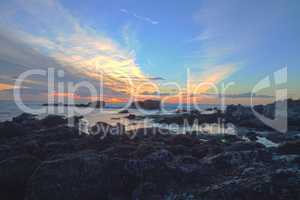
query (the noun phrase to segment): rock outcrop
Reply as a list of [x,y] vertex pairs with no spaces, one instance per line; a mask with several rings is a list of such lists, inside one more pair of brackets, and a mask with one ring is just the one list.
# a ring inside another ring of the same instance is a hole
[[136,101],[132,103],[130,107],[133,108],[139,108],[147,110],[157,110],[161,109],[161,102],[158,100],[145,100],[143,101]]
[[[185,135],[173,135],[171,131],[154,128],[142,129],[117,135],[112,132],[104,133],[100,130],[97,134],[82,134],[74,127],[67,127],[65,117],[53,116],[40,120],[28,115],[23,115],[10,122],[0,123],[0,195],[2,199],[23,200],[54,200],[92,200],[101,199],[105,200],[118,199],[205,199],[209,200],[220,199],[228,200],[237,199],[293,199],[300,199],[300,164],[299,141],[292,141],[283,137],[281,143],[278,147],[267,148],[257,142],[254,137],[252,141],[245,141],[242,137],[221,135],[217,136]],[[97,123],[111,130],[115,130],[113,126],[103,123]]]

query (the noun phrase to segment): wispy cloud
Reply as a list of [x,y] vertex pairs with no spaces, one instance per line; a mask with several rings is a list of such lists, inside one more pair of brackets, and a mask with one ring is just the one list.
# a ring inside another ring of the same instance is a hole
[[120,12],[121,12],[125,14],[133,17],[139,20],[149,23],[153,25],[155,25],[159,24],[159,21],[154,20],[148,17],[145,17],[137,14],[133,12],[129,11],[126,9],[122,8],[121,10],[120,8]]
[[0,93],[2,91],[11,90],[15,88],[16,88],[14,84],[0,83]]
[[[262,95],[254,93],[253,94],[251,93],[240,93],[238,94],[226,94],[222,95],[223,97],[232,99],[243,98],[274,98],[274,96],[268,95]],[[214,97],[221,97],[221,94],[205,93],[202,94],[202,95]]]
[[[225,22],[224,19],[225,18],[232,14],[224,14],[228,9],[218,3],[211,3],[211,1],[203,1],[201,9],[195,15],[195,21],[201,28],[201,32],[195,37],[189,40],[189,45],[193,45],[195,50],[184,57],[194,63],[191,71],[192,75],[191,77],[192,87],[197,87],[198,83],[205,82],[216,85],[229,77],[243,66],[244,62],[240,57],[234,55],[238,55],[239,45],[243,41],[235,42],[235,40],[231,40],[231,36],[235,34],[233,28],[231,29],[223,28],[230,24],[234,23],[231,19]],[[197,93],[204,93],[211,87],[207,85],[199,88]]]
[[[31,24],[25,29],[16,19],[14,15],[10,15],[4,16],[5,20],[0,20],[0,39],[2,46],[0,53],[0,59],[8,59],[10,62],[31,68],[53,67],[65,69],[70,76],[83,76],[91,80],[96,81],[102,78],[104,83],[105,88],[109,88],[109,91],[113,91],[127,95],[137,87],[138,83],[151,81],[141,70],[136,61],[135,55],[108,36],[97,32],[92,27],[81,26],[78,20],[73,16],[56,0],[49,0],[38,2],[31,0],[26,1],[16,0],[9,9],[15,10],[14,14],[22,12],[24,16],[25,24]],[[158,23],[150,19],[133,15],[136,17],[155,24]],[[126,77],[135,77],[137,78],[129,81],[120,78],[121,76]],[[15,26],[7,26],[8,22]]]

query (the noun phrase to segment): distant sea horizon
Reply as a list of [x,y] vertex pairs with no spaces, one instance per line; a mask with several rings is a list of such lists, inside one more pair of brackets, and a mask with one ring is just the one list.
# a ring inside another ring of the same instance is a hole
[[[0,100],[0,122],[6,121],[8,120],[12,120],[12,118],[24,113],[17,105],[14,101],[4,100]],[[121,108],[128,109],[125,107],[126,103],[107,103],[102,111],[101,116],[110,114],[115,112],[116,114]],[[39,101],[23,101],[24,104],[29,107],[33,109],[38,109],[42,108],[44,103],[46,103],[47,102]],[[164,109],[171,112],[175,111],[177,109],[186,109],[188,105],[184,104],[183,103],[180,107],[179,104],[174,104],[168,103],[170,104],[165,104],[165,105]],[[197,104],[198,109],[204,109],[202,110],[209,108],[220,107],[220,105],[212,104]],[[135,109],[130,109],[130,111],[136,114],[141,114]],[[48,115],[50,113],[46,113],[40,116],[41,117]],[[65,115],[65,113],[54,113],[60,115]],[[89,117],[89,115],[91,115],[95,114],[95,112],[90,114],[84,117]],[[99,121],[101,121],[101,117],[99,117]],[[107,119],[103,121],[107,122]],[[152,112],[156,112],[155,110]],[[190,108],[193,109],[193,107]]]

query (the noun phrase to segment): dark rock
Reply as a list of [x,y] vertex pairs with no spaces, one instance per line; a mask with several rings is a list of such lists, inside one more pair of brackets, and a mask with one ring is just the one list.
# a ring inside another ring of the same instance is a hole
[[236,142],[232,144],[226,148],[226,151],[254,151],[261,148],[263,148],[265,147],[261,144],[254,142],[242,142],[238,141],[240,142]]
[[110,135],[121,135],[125,134],[125,126],[123,124],[119,123],[116,124],[116,126],[113,126],[104,122],[97,122],[94,126],[90,128],[89,133],[92,135],[97,135],[101,137],[102,139]]
[[282,154],[295,154],[300,155],[300,140],[295,140],[297,141],[290,141],[283,144],[278,147],[278,152]]
[[37,158],[27,155],[20,155],[15,157],[9,158],[0,162],[0,194],[1,198],[15,200],[24,199],[28,180],[40,163],[40,162]]
[[257,139],[258,134],[254,132],[248,132],[247,134],[246,132],[246,137],[251,141],[256,141]]
[[179,135],[171,136],[171,137],[167,143],[170,145],[179,145],[188,146],[192,146],[199,143],[199,141],[196,141],[198,140],[190,136],[182,134],[177,134]]
[[126,134],[132,139],[138,140],[142,140],[151,138],[155,139],[161,139],[164,137],[162,136],[167,136],[171,134],[171,131],[167,129],[157,128],[153,127],[155,128],[142,128],[134,130],[128,131]]
[[[121,124],[114,126],[100,122],[86,133],[80,133],[76,127],[70,127],[66,124],[70,119],[58,116],[53,116],[40,120],[26,114],[9,122],[0,123],[0,196],[6,199],[24,199],[28,200],[53,199],[90,199],[204,199],[299,199],[299,171],[300,161],[298,133],[278,134],[270,131],[266,134],[251,132],[252,142],[246,142],[242,139],[243,133],[237,135],[205,134],[194,132],[184,135],[174,135],[169,129],[153,128],[144,128],[125,132],[125,126]],[[179,114],[181,120],[186,116],[191,120],[198,119],[206,121],[213,121],[220,117],[225,116],[240,123],[251,119],[249,113],[243,114],[245,108],[232,106],[228,113],[224,114],[220,112],[210,117],[203,115],[199,112],[194,112]],[[283,143],[280,147],[266,148],[256,142],[257,136]],[[270,112],[261,107],[260,112]]]
[[104,150],[99,153],[109,155],[111,157],[122,158],[126,158],[128,159],[136,149],[136,147],[131,145],[119,144],[121,145],[114,146]]
[[127,119],[132,120],[136,118],[136,115],[132,114],[130,114],[125,118],[129,118]]
[[42,199],[46,200],[59,199],[65,200],[70,199],[106,199],[108,194],[104,191],[105,182],[103,181],[104,173],[104,162],[102,158],[95,154],[84,154],[82,155],[70,155],[64,158],[51,161],[45,162],[37,169],[31,178],[29,188],[26,199],[29,200],[38,200]]
[[29,130],[20,124],[15,122],[8,122],[8,121],[0,124],[0,138],[10,138],[19,136],[23,136],[27,134]]
[[141,160],[129,160],[126,165],[126,169],[132,173],[132,175],[137,176],[141,182],[152,182],[162,187],[167,187],[173,182],[176,177],[173,169],[167,164],[173,161],[174,157],[172,153],[164,149],[152,153]]
[[204,158],[204,163],[206,163],[216,170],[216,173],[229,173],[234,172],[235,174],[237,169],[238,171],[240,167],[246,166],[253,163],[259,162],[263,162],[267,163],[272,161],[272,156],[268,151],[262,150],[257,150],[255,151],[245,151],[235,152],[237,151],[227,152],[221,153],[214,156]]
[[12,121],[18,123],[24,123],[36,120],[36,115],[31,114],[27,113],[22,113],[22,114],[16,117],[14,117]]
[[163,196],[159,194],[161,192],[159,188],[158,188],[156,184],[149,182],[148,182],[141,184],[138,188],[137,187],[133,193],[132,198],[132,199],[136,199],[151,200],[159,200],[163,199]]
[[53,115],[49,115],[43,119],[41,120],[43,121],[41,121],[44,126],[49,127],[53,127],[61,125],[63,125],[67,124],[67,119],[63,116]]
[[158,146],[157,148],[155,145],[144,143],[146,144],[141,144],[137,147],[136,151],[132,153],[132,156],[136,157],[140,159],[141,159],[150,154],[158,150]]
[[130,112],[127,110],[122,110],[118,112],[121,114],[126,114]]
[[131,104],[131,108],[139,108],[147,110],[157,110],[161,109],[161,102],[157,100],[146,100],[144,101],[138,101],[134,102]]
[[295,200],[300,198],[300,175],[298,171],[292,170],[277,170],[277,171],[261,176],[250,177],[245,179],[236,179],[230,180],[214,186],[208,188],[206,192],[198,195],[204,200],[215,200],[219,199],[230,200],[237,200],[242,199],[246,200],[259,199],[271,199],[278,200],[287,199],[291,199]]
[[112,199],[130,197],[134,189],[138,186],[138,181],[132,173],[125,168],[126,161],[118,158],[109,158],[103,155],[100,156],[90,151],[91,152],[85,152],[74,154],[69,154],[59,157],[59,156],[54,160],[44,162],[35,172],[31,178],[27,196],[27,200],[42,199],[59,199],[65,200],[68,199],[83,199],[81,200],[87,199],[91,200],[96,199]]
[[113,127],[113,126],[107,123],[103,122],[97,122],[92,128],[91,126],[90,133],[90,134],[94,135],[98,135],[101,134],[99,135],[107,134],[105,135],[111,134]]

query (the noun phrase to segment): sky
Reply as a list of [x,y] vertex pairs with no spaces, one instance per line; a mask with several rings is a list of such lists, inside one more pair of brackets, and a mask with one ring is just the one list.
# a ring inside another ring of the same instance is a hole
[[[139,99],[165,98],[167,102],[176,102],[182,99],[192,98],[201,103],[217,103],[222,86],[230,85],[226,91],[227,103],[245,103],[249,100],[250,94],[258,83],[266,77],[270,77],[270,86],[254,94],[258,102],[268,102],[274,100],[277,88],[287,88],[289,98],[300,98],[300,82],[298,76],[300,72],[300,11],[300,2],[296,0],[193,0],[186,1],[156,0],[151,1],[115,0],[108,1],[100,0],[75,1],[71,0],[13,0],[0,2],[0,100],[13,100],[13,90],[20,89],[25,100],[44,100],[50,96],[86,100],[97,99],[99,95],[92,95],[83,87],[74,92],[68,92],[67,83],[89,82],[102,92],[104,100],[110,102],[125,102],[132,96]],[[47,76],[33,75],[27,78],[21,86],[16,86],[15,82],[21,74],[28,70],[37,69],[47,70],[49,68],[64,71],[63,77],[58,77],[57,81],[65,83],[63,91],[57,88],[52,91],[48,90]],[[287,69],[287,82],[279,86],[275,84],[274,72],[282,69]]]

